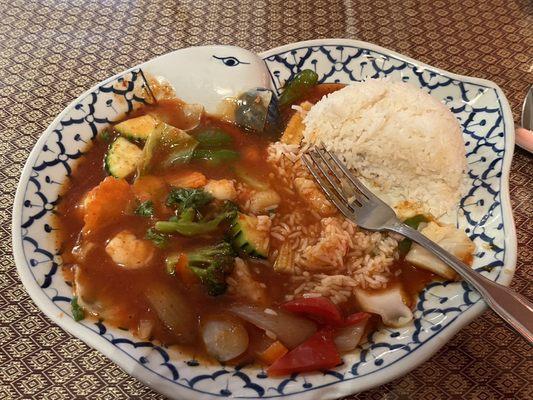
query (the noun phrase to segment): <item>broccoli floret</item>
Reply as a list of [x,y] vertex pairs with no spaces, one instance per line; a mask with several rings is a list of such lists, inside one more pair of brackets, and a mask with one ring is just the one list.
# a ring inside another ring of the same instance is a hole
[[223,294],[227,290],[226,277],[233,271],[234,265],[234,252],[232,246],[226,242],[222,242],[218,244],[193,250],[187,254],[188,268],[199,278],[201,282],[206,288],[209,295],[214,296]]
[[159,248],[164,248],[168,245],[169,237],[165,235],[154,230],[154,228],[150,228],[146,233],[145,237],[147,240],[151,240],[154,244],[156,246]]
[[220,209],[220,212],[224,215],[226,220],[232,220],[236,217],[237,213],[239,210],[237,205],[231,201],[224,201]]
[[174,208],[180,211],[190,208],[197,209],[201,207],[210,203],[214,198],[207,192],[201,189],[177,188],[173,188],[169,194],[166,202],[167,206]]
[[147,201],[140,203],[138,207],[134,211],[137,215],[145,217],[150,217],[154,215],[154,206],[152,201],[151,200],[147,200]]
[[204,218],[194,222],[196,211],[192,208],[184,209],[178,217],[173,217],[168,221],[158,221],[155,225],[156,230],[163,233],[178,233],[185,236],[194,236],[209,233],[215,231],[222,222],[234,219],[237,212],[237,207],[234,203],[227,201],[220,207],[215,216],[210,219]]
[[210,265],[213,261],[218,260],[226,260],[231,259],[233,262],[234,251],[231,245],[227,242],[222,242],[218,244],[200,248],[190,252],[187,255],[187,259],[190,265],[197,267],[205,267]]
[[80,321],[84,319],[85,317],[85,312],[83,308],[78,304],[78,300],[77,296],[74,296],[71,301],[71,306],[73,317],[75,321]]

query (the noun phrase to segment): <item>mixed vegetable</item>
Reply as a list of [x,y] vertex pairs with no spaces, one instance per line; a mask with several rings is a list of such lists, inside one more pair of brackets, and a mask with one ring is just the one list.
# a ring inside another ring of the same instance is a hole
[[[325,297],[315,295],[286,301],[279,294],[287,273],[294,270],[294,251],[283,243],[272,260],[270,237],[271,216],[282,203],[282,197],[269,174],[259,144],[278,139],[282,128],[282,114],[290,112],[290,106],[302,102],[318,83],[318,74],[306,69],[287,82],[279,99],[272,91],[258,88],[245,92],[236,100],[235,124],[222,123],[204,115],[202,107],[174,101],[163,103],[100,133],[98,138],[104,152],[105,179],[98,178],[94,187],[87,191],[92,180],[81,186],[86,191],[73,200],[74,207],[66,215],[72,233],[73,277],[76,294],[72,301],[73,316],[77,321],[93,315],[127,327],[140,337],[204,349],[208,355],[222,362],[243,363],[259,361],[267,366],[269,375],[275,376],[333,368],[341,363],[341,353],[354,350],[380,320],[391,326],[400,326],[414,318],[403,290],[398,284],[383,292],[359,290],[353,308],[341,308]],[[447,230],[420,214],[404,221],[414,228],[423,229],[443,246],[467,254],[472,251],[456,231]],[[405,239],[398,248],[402,258],[442,276],[451,276],[448,268],[430,259],[422,249]],[[322,193],[302,192],[312,212],[331,216],[331,204],[319,204],[324,197]],[[297,178],[296,189],[309,187],[304,178]],[[111,301],[97,294],[111,292],[113,296]]]

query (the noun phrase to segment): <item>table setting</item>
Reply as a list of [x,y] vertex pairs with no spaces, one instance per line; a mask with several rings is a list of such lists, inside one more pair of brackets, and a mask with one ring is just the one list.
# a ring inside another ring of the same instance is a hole
[[[533,132],[533,57],[532,4],[526,1],[449,2],[341,1],[330,2],[228,1],[171,2],[65,1],[0,2],[1,83],[3,90],[0,124],[4,138],[1,155],[3,219],[0,280],[1,398],[147,398],[337,398],[350,399],[463,398],[468,399],[531,398],[531,268],[533,264]],[[358,138],[359,154],[340,142],[336,124],[357,131],[358,122],[336,106],[341,102],[363,114],[372,128],[376,113],[392,110],[396,101],[412,120],[411,144],[394,137],[404,118],[390,113],[374,134],[378,152]],[[337,220],[346,234],[383,240],[373,248],[351,239],[338,243],[336,285],[328,276],[306,272],[310,248],[326,241]],[[442,167],[422,151],[388,165],[395,149],[426,145],[413,139],[431,123],[451,139],[426,136],[428,153],[440,154]],[[166,246],[190,249],[192,235],[210,243],[223,226],[223,242],[208,251],[224,251],[224,256],[201,255],[192,251],[169,254]],[[417,164],[418,174],[440,174],[443,183],[407,184],[401,169]],[[383,170],[388,183],[397,178],[400,199],[421,198],[420,203],[398,202],[377,183]],[[215,268],[230,262],[219,284],[201,268]],[[368,181],[363,169],[372,157],[383,165]],[[280,280],[282,257],[292,257],[291,276]],[[452,194],[427,196],[420,185],[450,189]],[[184,183],[183,168],[200,168],[191,175],[204,183]],[[355,344],[340,345],[343,332],[359,332]],[[303,195],[298,185],[304,180],[321,194]],[[297,217],[301,201],[311,208],[308,220]],[[349,262],[374,267],[352,275]],[[166,276],[156,272],[159,257],[166,257]],[[180,291],[195,299],[194,317]],[[208,339],[221,329],[231,329],[231,336]],[[256,202],[271,193],[264,212]],[[283,301],[269,285],[284,287]],[[100,245],[109,258],[93,258]],[[271,230],[264,242],[258,242],[262,229]],[[270,261],[278,275],[262,270]],[[429,227],[447,233],[429,237]],[[192,334],[192,317],[202,322]],[[269,170],[269,184],[257,179]],[[438,114],[431,119],[420,119],[424,112]],[[267,227],[248,233],[254,223]],[[124,253],[119,246],[136,245]],[[327,202],[314,211],[315,201]],[[248,284],[256,294],[245,295]],[[287,199],[275,193],[287,190]],[[215,185],[225,182],[223,193]],[[275,318],[285,318],[285,328]]]

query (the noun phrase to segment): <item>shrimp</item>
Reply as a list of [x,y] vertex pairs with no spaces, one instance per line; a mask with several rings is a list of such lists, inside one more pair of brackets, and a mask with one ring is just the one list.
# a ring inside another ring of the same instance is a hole
[[157,202],[164,198],[167,191],[167,187],[166,183],[162,178],[154,176],[146,175],[137,178],[133,184],[133,191],[140,202],[149,200]]
[[124,214],[130,209],[134,196],[130,185],[123,179],[118,179],[111,177],[107,177],[87,194],[83,202],[84,216],[84,226],[82,230],[85,237],[95,233],[100,229],[115,220],[119,216]]
[[105,249],[106,252],[116,264],[128,269],[137,269],[142,268],[148,265],[152,259],[155,253],[153,245],[148,241],[137,238],[134,234],[127,230],[125,230],[120,232],[109,241]]
[[207,185],[207,179],[203,173],[197,172],[193,171],[193,172],[180,173],[179,175],[170,175],[165,177],[166,182],[173,186],[179,187],[190,188],[198,188]]
[[225,179],[219,180],[209,180],[207,184],[204,186],[204,190],[209,193],[215,198],[219,200],[229,200],[233,201],[237,196],[237,190],[236,192],[234,181]]

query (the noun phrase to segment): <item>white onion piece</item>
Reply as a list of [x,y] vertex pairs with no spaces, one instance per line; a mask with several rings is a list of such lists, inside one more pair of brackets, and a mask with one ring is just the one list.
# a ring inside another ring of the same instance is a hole
[[86,261],[88,255],[92,250],[96,248],[96,244],[92,242],[80,241],[79,239],[76,244],[72,249],[72,253],[78,262],[82,263]]
[[289,348],[293,348],[306,340],[316,332],[316,326],[314,322],[291,314],[286,313],[280,310],[266,312],[264,308],[252,306],[240,305],[232,305],[229,310],[238,316],[264,330],[276,335],[276,338]]
[[338,350],[342,352],[346,352],[355,349],[361,340],[363,334],[368,320],[366,319],[354,325],[347,326],[338,330],[336,335],[334,339],[335,344]]
[[[474,244],[464,231],[458,229],[450,225],[445,225],[441,226],[433,222],[429,222],[421,231],[421,233],[461,260],[466,261],[471,257],[475,250]],[[406,261],[413,264],[417,267],[425,269],[434,273],[446,279],[454,280],[457,276],[456,272],[434,255],[419,245],[414,242],[405,258]]]
[[196,128],[200,124],[201,118],[204,112],[204,107],[199,104],[183,104],[182,107],[183,119],[184,125],[180,129],[187,130],[191,130]]
[[356,290],[355,296],[359,304],[363,311],[380,315],[384,324],[393,327],[399,327],[408,323],[413,319],[413,315],[410,309],[404,304],[402,289],[400,285],[395,285],[386,289],[375,291]]
[[155,312],[166,327],[173,332],[180,344],[186,344],[193,343],[195,339],[195,334],[197,322],[196,316],[191,311],[191,307],[183,296],[173,288],[172,289],[164,285],[159,285],[153,284],[144,291],[145,296]]
[[212,318],[202,324],[201,330],[202,338],[208,353],[213,357],[222,362],[233,359],[245,352],[248,348],[249,340],[248,334],[245,328],[240,322],[228,319],[216,318]]
[[176,124],[176,120],[180,122],[175,127],[185,131],[192,130],[199,126],[202,117],[204,113],[204,107],[199,104],[193,104],[181,103],[178,107],[174,108],[173,118],[162,112],[153,111],[149,114],[156,119],[170,125]]
[[137,331],[137,335],[140,339],[147,340],[150,338],[154,326],[154,322],[152,320],[144,319],[140,319],[138,323]]
[[76,265],[74,272],[74,280],[75,294],[77,298],[78,305],[82,307],[86,312],[104,319],[111,319],[112,316],[105,312],[111,308],[107,306],[97,299],[93,290],[91,290],[90,283],[86,276],[82,276],[82,271],[80,267]]

